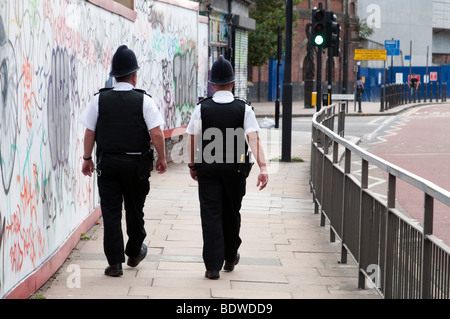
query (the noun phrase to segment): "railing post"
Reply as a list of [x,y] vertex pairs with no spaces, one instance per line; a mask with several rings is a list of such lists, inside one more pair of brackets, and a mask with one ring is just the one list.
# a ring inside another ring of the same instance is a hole
[[315,141],[316,129],[313,125],[312,127],[311,138],[311,152],[310,171],[310,191],[313,195],[314,193],[314,186],[315,164]]
[[422,265],[422,299],[432,299],[431,290],[431,284],[432,280],[431,276],[432,268],[432,245],[428,237],[430,235],[433,233],[433,225],[434,203],[434,199],[429,194],[425,194],[424,206],[423,237],[423,243],[422,247],[423,251],[422,256],[423,260]]
[[[352,151],[347,148],[346,147],[345,151],[344,176],[345,176],[349,174],[351,173],[351,152]],[[347,262],[347,249],[346,249],[344,244],[345,240],[344,235],[344,231],[345,230],[341,229],[342,238],[341,253],[341,264],[346,264]],[[345,211],[343,211],[342,215],[342,219],[341,223],[343,229],[344,226],[345,220]],[[345,199],[347,194],[345,192],[346,187],[345,186],[345,177],[344,178],[343,193],[343,198]]]
[[[321,207],[323,207],[324,197],[324,191],[325,179],[327,178],[325,175],[325,164],[326,158],[329,152],[329,139],[330,139],[324,132],[323,135],[323,155],[321,155],[322,158],[320,167],[321,171],[321,184],[320,191],[321,197],[320,195],[321,204],[320,202]],[[320,208],[320,226],[323,227],[325,226],[325,215],[322,208],[321,210]]]
[[342,137],[344,137],[345,133],[345,103],[341,102],[339,104],[338,127],[338,135]]
[[390,216],[391,214],[389,210],[395,208],[396,192],[396,177],[390,173],[388,177],[387,202],[387,206],[385,218],[385,225],[386,229],[385,234],[385,246],[384,253],[385,267],[383,271],[384,273],[384,293],[386,299],[391,299],[393,294],[392,290],[393,276],[393,258],[392,254],[394,254],[392,244],[393,239],[395,236],[395,230],[394,226],[391,222]]
[[[367,160],[362,160],[361,182],[360,197],[359,219],[360,221],[360,230],[363,229],[362,224],[362,220],[363,194],[364,190],[368,188],[369,168],[369,164]],[[365,279],[366,279],[363,271],[365,270],[360,267],[365,267],[365,263],[361,262],[361,251],[366,249],[368,247],[362,247],[362,235],[360,231],[358,240],[359,242],[358,247],[359,247],[358,251],[359,269],[358,286],[361,290],[366,288]]]

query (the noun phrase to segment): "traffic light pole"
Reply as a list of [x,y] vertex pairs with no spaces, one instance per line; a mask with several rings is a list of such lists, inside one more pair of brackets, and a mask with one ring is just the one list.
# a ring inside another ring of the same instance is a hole
[[329,47],[328,50],[328,58],[327,62],[328,70],[328,105],[331,105],[332,103],[332,71],[333,63],[332,65],[333,53],[333,47]]
[[317,92],[316,107],[317,112],[321,110],[322,104],[322,60],[323,48],[328,46],[327,30],[326,17],[326,11],[323,10],[323,4],[320,2],[318,8],[314,8],[312,12],[312,37],[313,45],[317,47],[317,69],[316,92]]
[[322,59],[323,49],[320,47],[318,47],[317,56],[317,81],[316,85],[317,85],[316,91],[317,91],[316,111],[318,112],[321,110],[322,104]]
[[282,162],[291,162],[292,125],[292,101],[293,95],[292,72],[292,39],[293,25],[292,27],[293,19],[293,0],[286,0],[286,42],[285,65],[283,89],[282,103],[283,105],[282,128]]
[[[333,12],[324,10],[321,2],[317,8],[312,9],[312,27],[311,36],[313,44],[318,48],[317,57],[317,102],[316,100],[317,111],[320,111],[322,105],[322,101],[324,100],[327,105],[331,104],[332,88],[332,76],[333,58],[336,56],[340,56],[340,26],[337,21],[337,17]],[[327,62],[328,76],[328,85],[327,98],[323,99],[322,94],[322,57],[325,48],[328,48],[328,58]]]

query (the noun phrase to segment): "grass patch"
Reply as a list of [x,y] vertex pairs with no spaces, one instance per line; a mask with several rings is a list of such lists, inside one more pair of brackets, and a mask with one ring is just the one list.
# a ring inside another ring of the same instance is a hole
[[[305,161],[302,158],[298,157],[293,157],[295,158],[291,158],[291,162],[301,163]],[[274,158],[269,161],[276,162],[281,162],[281,158]]]
[[88,240],[92,239],[92,236],[88,236],[84,233],[81,233],[81,240]]

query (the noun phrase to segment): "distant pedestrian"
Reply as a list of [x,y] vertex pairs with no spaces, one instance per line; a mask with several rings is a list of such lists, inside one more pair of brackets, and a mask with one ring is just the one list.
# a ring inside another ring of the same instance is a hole
[[417,76],[414,74],[413,73],[410,77],[410,84],[409,82],[410,90],[409,101],[414,100],[414,103],[416,100],[416,93],[418,88],[419,82]]
[[356,100],[358,103],[358,113],[362,113],[362,95],[364,94],[365,90],[364,84],[360,76],[358,78],[355,84],[356,94]]
[[410,88],[414,90],[418,89],[417,88],[418,83],[419,83],[416,75],[414,74],[412,74],[410,78]]
[[266,187],[269,178],[263,149],[258,134],[260,129],[252,108],[244,101],[235,98],[232,92],[235,80],[234,73],[230,62],[220,56],[212,66],[211,81],[215,92],[214,96],[201,101],[195,109],[187,129],[190,139],[190,174],[193,179],[198,181],[203,238],[203,258],[206,270],[205,277],[212,279],[219,279],[219,270],[232,271],[239,261],[240,257],[238,250],[241,243],[240,232],[241,220],[240,211],[242,200],[246,192],[246,181],[252,165],[248,151],[247,138],[251,150],[254,154],[260,169],[257,181],[257,185],[261,190]]
[[[84,162],[82,166],[82,173],[87,176],[92,176],[95,166],[92,157],[93,147],[97,143],[97,165],[99,194],[104,226],[104,251],[109,265],[105,270],[105,275],[112,276],[119,276],[123,274],[122,264],[125,260],[124,253],[128,256],[127,266],[135,267],[144,259],[147,253],[147,247],[143,242],[146,236],[144,225],[143,210],[146,197],[149,191],[149,180],[153,159],[151,147],[152,141],[157,153],[156,169],[161,174],[165,172],[167,165],[165,157],[165,141],[161,127],[164,122],[152,98],[143,91],[135,89],[137,78],[138,63],[134,52],[123,45],[118,48],[113,58],[111,76],[115,77],[117,83],[113,89],[102,89],[90,102],[80,118],[80,123],[86,127],[84,142]],[[125,207],[128,239],[125,250],[121,224],[123,201]]]

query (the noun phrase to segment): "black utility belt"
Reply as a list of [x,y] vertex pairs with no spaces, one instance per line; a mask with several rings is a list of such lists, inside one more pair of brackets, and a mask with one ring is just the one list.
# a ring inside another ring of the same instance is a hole
[[116,156],[136,157],[141,156],[142,152],[108,152],[104,152],[101,154],[105,157],[118,157]]
[[213,162],[215,163],[206,163],[196,164],[193,166],[188,165],[191,170],[196,170],[202,166],[203,165],[228,165],[229,167],[236,168],[237,172],[238,173],[246,177],[248,177],[254,164],[253,162],[235,163],[217,163]]
[[139,160],[138,171],[138,175],[140,179],[145,179],[149,177],[150,173],[153,169],[154,156],[154,152],[151,148],[150,150],[139,153],[139,152],[134,153],[116,152],[101,152],[98,164],[97,165],[98,169],[101,169],[101,164],[102,158],[108,157],[116,159],[122,159],[126,160],[133,159]]

